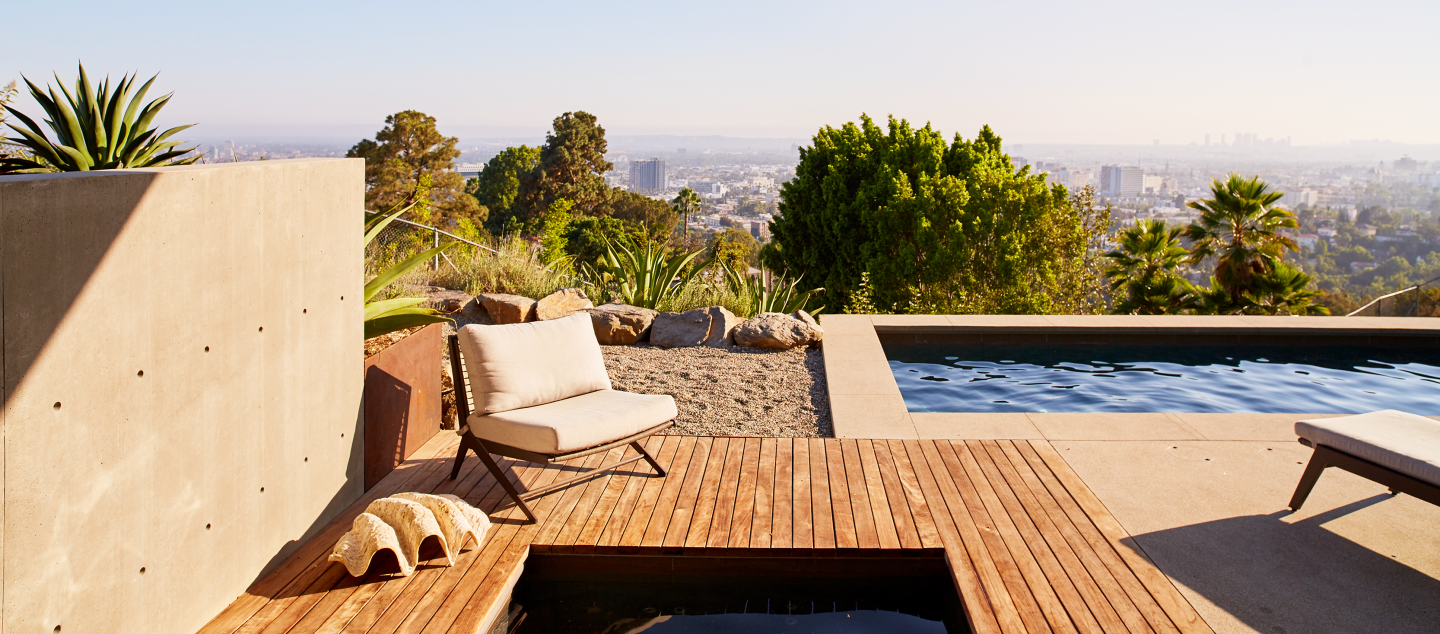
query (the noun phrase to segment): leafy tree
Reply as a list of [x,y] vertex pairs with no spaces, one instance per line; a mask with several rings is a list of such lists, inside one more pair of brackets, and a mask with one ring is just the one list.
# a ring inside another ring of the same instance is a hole
[[568,242],[566,237],[571,217],[570,212],[574,204],[565,199],[556,199],[551,205],[544,217],[541,247],[541,259],[542,263],[549,265],[559,261],[567,255]]
[[565,113],[554,119],[552,131],[548,133],[535,168],[520,175],[518,196],[519,214],[528,227],[536,226],[545,212],[555,200],[563,198],[572,202],[574,213],[579,216],[607,215],[611,192],[602,175],[614,166],[603,158],[608,149],[603,127],[599,126],[595,116],[582,111]]
[[688,224],[691,213],[698,213],[701,207],[701,199],[697,193],[687,187],[682,189],[675,198],[671,201],[671,205],[674,209],[676,213],[682,217],[682,234],[688,235]]
[[1106,253],[1112,264],[1103,272],[1110,281],[1110,290],[1118,296],[1111,312],[1119,314],[1143,314],[1147,315],[1176,314],[1191,306],[1193,290],[1188,282],[1179,275],[1179,270],[1190,254],[1180,243],[1181,227],[1168,227],[1163,220],[1145,220],[1121,231],[1118,236],[1119,248]]
[[650,238],[643,233],[643,228],[633,229],[625,222],[613,217],[588,217],[574,220],[570,223],[565,236],[567,252],[574,256],[578,264],[597,268],[606,253],[607,245],[619,241],[638,244],[645,242]]
[[1200,218],[1185,229],[1183,236],[1193,241],[1190,262],[1197,263],[1209,257],[1216,258],[1214,279],[1230,296],[1230,304],[1240,304],[1243,293],[1255,289],[1255,279],[1270,273],[1281,260],[1285,249],[1298,250],[1294,242],[1280,233],[1281,228],[1297,228],[1296,219],[1286,210],[1271,206],[1284,195],[1270,189],[1268,184],[1256,177],[1246,180],[1232,173],[1226,182],[1215,180],[1211,186],[1212,198],[1191,202],[1188,206],[1201,212]]
[[636,193],[615,190],[610,204],[612,217],[622,221],[633,230],[640,230],[651,240],[662,241],[672,233],[677,221],[677,215],[669,204]]
[[463,191],[464,179],[458,172],[451,171],[453,160],[462,153],[455,147],[458,139],[443,137],[436,128],[436,119],[417,111],[407,110],[386,117],[385,126],[373,140],[367,139],[360,141],[347,152],[346,157],[365,159],[366,208],[377,211],[398,208],[416,200],[423,177],[428,177],[431,185],[425,195],[431,214],[416,215],[417,221],[454,223],[462,218],[483,220],[480,207],[475,198]]
[[516,147],[508,147],[490,159],[476,178],[467,181],[466,188],[486,210],[486,227],[494,234],[503,234],[505,224],[519,212],[514,207],[519,194],[521,176],[534,170],[538,166],[541,149],[523,145]]
[[722,231],[718,231],[713,234],[708,242],[706,249],[707,259],[722,263],[736,270],[744,271],[755,262],[758,255],[758,243],[749,232],[739,229],[732,228]]
[[874,306],[907,306],[911,312],[986,313],[1092,312],[1100,308],[1099,250],[1093,248],[1104,235],[1109,213],[1030,172],[1028,167],[1016,171],[1001,149],[1001,139],[986,125],[972,142],[956,135],[950,143],[928,125],[918,130],[891,116],[887,131],[863,115],[860,123],[820,129],[811,146],[801,148],[795,177],[783,185],[779,216],[771,224],[773,240],[762,252],[762,259],[770,269],[801,276],[827,289],[830,304],[847,305],[868,270]]

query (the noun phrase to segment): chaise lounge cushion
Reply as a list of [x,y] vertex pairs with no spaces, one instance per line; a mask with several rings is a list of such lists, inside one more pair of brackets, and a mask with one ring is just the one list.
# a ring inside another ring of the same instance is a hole
[[560,319],[507,325],[468,325],[460,329],[457,333],[477,413],[490,414],[540,405],[600,390],[609,390],[611,385],[589,315],[583,312]]
[[639,394],[605,389],[550,403],[485,415],[471,415],[467,421],[474,434],[483,439],[542,454],[553,455],[585,449],[631,436],[675,418],[678,412],[672,396]]
[[1383,410],[1364,414],[1296,422],[1295,429],[1296,434],[1316,445],[1325,445],[1334,449],[1372,462],[1429,483],[1440,485],[1440,422],[1425,417],[1394,410]]

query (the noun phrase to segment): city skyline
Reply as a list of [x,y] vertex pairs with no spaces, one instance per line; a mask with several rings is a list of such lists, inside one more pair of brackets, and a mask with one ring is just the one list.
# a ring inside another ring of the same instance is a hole
[[[358,129],[372,135],[387,114],[410,108],[435,116],[444,128],[489,131],[481,136],[540,136],[559,113],[581,109],[595,114],[612,134],[807,138],[822,126],[891,115],[969,137],[987,123],[1011,143],[1091,143],[1184,145],[1239,132],[1317,146],[1371,138],[1411,144],[1440,144],[1440,124],[1431,107],[1440,91],[1431,81],[1427,26],[1440,17],[1436,4],[1401,0],[1356,10],[1340,3],[1210,3],[1201,10],[1129,2],[971,6],[933,3],[726,4],[723,8],[639,4],[520,4],[434,3],[402,13],[372,2],[323,5],[265,2],[211,7],[160,1],[151,11],[116,15],[72,34],[62,53],[38,28],[13,32],[2,82],[23,74],[36,81],[72,80],[77,57],[94,76],[159,73],[158,92],[177,92],[161,124],[199,122],[194,135],[352,136]],[[115,32],[146,32],[184,43],[163,47],[115,47]],[[32,3],[9,10],[14,23],[43,23],[53,18]],[[642,73],[629,62],[633,54],[660,46]],[[36,111],[26,95],[18,106]]]

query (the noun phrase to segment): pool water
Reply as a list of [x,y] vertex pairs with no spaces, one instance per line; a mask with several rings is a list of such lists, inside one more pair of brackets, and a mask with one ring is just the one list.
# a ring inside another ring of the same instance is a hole
[[1440,415],[1440,356],[1434,348],[1384,348],[1369,346],[1211,346],[1207,345],[1143,346],[1071,344],[1054,345],[888,344],[884,346],[893,373],[910,412],[1117,412],[1358,413],[1393,408],[1427,416]]

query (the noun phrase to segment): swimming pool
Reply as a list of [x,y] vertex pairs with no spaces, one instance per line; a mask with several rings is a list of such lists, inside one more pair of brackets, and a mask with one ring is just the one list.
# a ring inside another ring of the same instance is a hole
[[1001,344],[884,344],[885,353],[909,412],[1126,412],[1355,413],[1394,408],[1422,415],[1440,415],[1440,359],[1435,349],[1344,345],[1225,345]]

